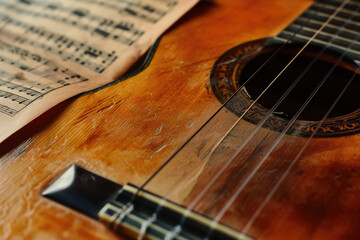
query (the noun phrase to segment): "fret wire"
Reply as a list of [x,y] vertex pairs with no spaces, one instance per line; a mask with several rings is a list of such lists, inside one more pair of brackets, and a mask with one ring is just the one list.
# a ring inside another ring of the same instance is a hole
[[[345,28],[341,31],[348,32],[354,34],[359,34],[359,32],[355,30],[349,28]],[[313,22],[319,25],[320,27],[323,22],[322,22],[319,20],[314,19],[310,19],[309,21],[310,23]],[[302,22],[308,21],[306,17],[300,16],[302,17],[300,17],[295,21]],[[340,24],[335,24],[329,23],[327,26],[334,28],[338,28]]]
[[[341,17],[344,17],[346,19],[350,17],[351,16],[353,16],[349,13],[347,12],[343,12],[339,13],[340,18]],[[360,16],[358,13],[356,16],[352,17],[353,20],[351,21],[357,22],[358,25],[360,22]]]
[[[279,35],[275,37],[273,37],[279,41],[284,42],[288,39],[289,36],[293,34],[293,33],[286,31],[287,32],[283,32],[282,35]],[[360,63],[359,58],[360,60],[360,51],[353,49],[349,50],[348,51],[349,55],[354,55],[358,60],[355,59],[354,61],[359,65]],[[336,43],[333,43],[329,45],[332,48],[337,49],[342,51],[346,49],[340,44]],[[303,35],[299,35],[295,38],[302,41],[306,41],[309,39],[308,36]],[[314,44],[315,43],[322,44],[327,44],[328,42],[324,40],[318,39],[313,39]]]
[[[323,13],[331,15],[334,11],[334,9],[330,7],[326,6],[323,8],[322,8],[319,6],[313,5],[309,10],[309,11],[314,10],[316,10],[320,12],[321,13]],[[342,11],[338,13],[337,17],[339,17],[339,16],[344,18],[346,19],[350,16],[343,16],[346,15],[352,15],[352,11],[351,10],[343,9]],[[350,20],[356,22],[358,24],[359,20],[360,22],[360,17],[359,13],[356,14],[352,16],[353,20]]]
[[[341,17],[336,16],[336,17],[333,18],[340,21],[351,22],[349,23],[356,25],[356,27],[359,23],[359,22],[351,20]],[[320,12],[318,12],[318,15],[322,16],[326,18],[329,18],[330,16],[331,15],[326,13]],[[307,13],[314,14],[315,14],[316,11],[314,10],[308,10]]]
[[[327,1],[323,3],[320,3],[326,7],[330,8],[335,9],[338,7],[339,3],[340,2],[329,1]],[[343,10],[342,11],[342,12],[347,11],[347,12],[350,11],[352,15],[353,10],[352,12],[352,10],[357,7],[356,4],[357,3],[349,3],[345,5]],[[318,6],[318,3],[316,3],[312,6]]]
[[[284,30],[292,33],[297,32],[297,31],[301,26],[301,25],[294,23],[289,26],[289,27]],[[313,34],[314,30],[309,27],[303,27],[303,30],[298,34],[301,34],[308,37]],[[332,33],[329,30],[329,28],[325,27],[322,32],[321,32],[317,38],[323,38],[327,36],[332,37]],[[336,39],[339,41],[343,41],[346,45],[349,41],[351,44],[352,40],[347,37],[343,35],[342,36],[338,35],[337,34]],[[359,41],[357,41],[355,47],[355,49],[359,48]],[[339,46],[343,45],[340,43],[338,43]],[[357,31],[355,37],[358,35]],[[295,31],[294,29],[295,27]]]
[[[323,32],[322,32],[317,36],[320,37],[315,39],[317,39],[326,41],[332,37],[332,34],[327,33]],[[311,36],[312,33],[313,35],[313,31],[309,31],[303,30],[302,31],[297,34],[297,35],[301,35],[305,37],[307,37]],[[337,40],[338,44],[339,46],[343,46],[338,42],[344,42],[344,43],[346,46],[349,42],[352,43],[351,41],[343,39],[339,37],[337,37],[336,36],[335,41]],[[360,45],[359,41],[356,41],[355,45],[355,49],[360,49]],[[297,30],[285,29],[284,32],[288,32],[290,34]]]
[[[346,29],[342,30],[340,36],[351,39],[351,40],[358,35],[358,32],[352,30]],[[327,32],[332,34],[336,32],[337,32],[338,28],[336,25],[328,24],[327,27],[324,28],[325,32]],[[319,29],[319,24],[317,23],[311,23],[311,20],[310,23],[306,28],[312,29],[315,30]],[[301,27],[303,25],[301,20],[299,21],[297,20],[287,28],[291,28],[293,26],[299,26]]]
[[[360,31],[360,26],[358,26],[352,23],[348,23],[347,26],[346,30],[347,29],[349,29],[356,32],[357,33],[359,33]],[[341,27],[341,24],[345,23],[339,20],[334,20],[330,22],[339,27],[340,25]]]
[[[353,14],[353,13],[352,9],[357,7],[350,3],[348,3],[341,11],[341,12],[350,13],[348,14]],[[332,10],[336,10],[337,7],[331,4],[331,2],[327,2],[324,7],[325,8],[331,9]],[[319,7],[317,3],[312,6]],[[355,14],[358,15],[359,15],[359,13]]]
[[[341,45],[334,42],[330,44],[332,45],[331,46],[335,47],[341,50],[345,50],[346,48]],[[313,42],[317,42],[323,44],[328,44],[328,41],[323,40],[315,38],[314,40],[313,38]],[[303,40],[309,40],[309,37],[305,35],[301,34],[297,34],[297,37],[302,39]],[[355,54],[360,56],[360,52],[359,50],[351,49],[347,51]],[[289,34],[293,34],[292,32],[286,30],[283,32]]]
[[[339,35],[336,36],[336,39],[342,40],[350,43],[354,41],[353,39],[355,37],[359,34],[356,34],[353,38],[349,38]],[[311,33],[308,34],[311,35],[318,29],[314,29],[307,27],[303,27],[303,30],[299,32],[301,34],[302,31],[306,31],[306,30]],[[324,31],[323,31],[318,35],[325,35],[331,37],[333,33]],[[295,26],[295,28],[300,29],[301,25],[293,23],[291,26]],[[360,48],[360,41],[355,41],[356,42],[355,45],[359,45]],[[289,30],[294,31],[290,28],[286,29]],[[294,32],[296,31],[295,29]],[[324,29],[325,31],[325,28]]]
[[[318,3],[326,4],[330,2],[338,2],[336,3],[340,4],[344,1],[342,0],[317,0],[315,4]],[[352,0],[347,4],[354,3],[360,3],[360,0]]]

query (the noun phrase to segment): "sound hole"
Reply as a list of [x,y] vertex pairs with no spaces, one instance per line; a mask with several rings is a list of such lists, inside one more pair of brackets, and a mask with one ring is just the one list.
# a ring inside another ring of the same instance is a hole
[[[298,56],[294,62],[285,70],[271,87],[261,97],[257,103],[268,109],[272,108],[284,93],[288,90],[290,86],[300,75],[305,74],[275,111],[280,117],[287,119],[291,119],[306,101],[323,79],[327,79],[297,119],[309,121],[318,121],[322,119],[343,89],[347,83],[354,75],[352,63],[344,58],[337,67],[333,69],[334,65],[341,56],[335,52],[326,50],[322,55],[318,56],[322,48],[311,47]],[[253,100],[257,98],[262,92],[277,76],[300,50],[295,46],[289,46],[284,48],[267,64],[245,85],[248,96]],[[351,84],[329,115],[329,118],[338,117],[352,113],[360,108],[359,94],[360,84],[360,77],[357,73]],[[269,58],[278,47],[269,47],[264,49],[246,62],[237,72],[238,86],[240,86]],[[311,63],[312,65],[309,70],[306,70]],[[328,77],[329,72],[333,72]]]

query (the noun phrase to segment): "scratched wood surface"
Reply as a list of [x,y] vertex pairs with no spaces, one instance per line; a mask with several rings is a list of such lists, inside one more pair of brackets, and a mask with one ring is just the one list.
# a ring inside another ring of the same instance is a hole
[[[51,240],[70,239],[123,239],[113,233],[101,224],[69,209],[41,197],[40,191],[70,164],[77,163],[114,181],[124,184],[128,182],[140,185],[221,106],[209,87],[209,74],[214,63],[224,52],[241,43],[277,34],[312,3],[307,0],[215,0],[201,3],[193,9],[164,35],[149,67],[137,76],[94,93],[69,100],[50,110],[0,145],[0,239],[47,239]],[[360,165],[358,148],[360,137],[355,135],[347,137],[313,140],[285,182],[250,228],[248,234],[257,239],[342,239],[359,238],[358,227],[360,223],[359,190],[358,186]],[[225,150],[236,146],[228,138],[227,145],[205,158],[194,157],[203,160],[200,165],[195,165],[185,150],[184,159],[178,158],[146,188],[164,196],[180,179],[182,187],[169,198],[188,206],[210,178],[220,167],[228,154]],[[221,221],[241,231],[264,200],[268,191],[289,165],[289,161],[280,161],[284,157],[289,160],[306,140],[288,136],[275,151],[258,175],[244,191]],[[213,218],[231,195],[241,180],[241,173],[248,172],[261,155],[261,149],[268,146],[278,134],[263,129],[244,154],[249,161],[238,161],[229,168],[195,209]],[[244,122],[234,130],[233,138],[242,139],[254,126]],[[232,123],[234,116],[229,118],[221,117],[217,129],[220,133]],[[194,146],[202,145],[195,140]],[[229,192],[225,196],[219,192]],[[198,151],[203,151],[204,145]]]

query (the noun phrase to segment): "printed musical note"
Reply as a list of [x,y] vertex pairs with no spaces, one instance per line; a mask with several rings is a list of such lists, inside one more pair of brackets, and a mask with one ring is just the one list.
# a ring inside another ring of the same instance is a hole
[[[49,60],[34,53],[32,53],[27,50],[19,48],[7,43],[0,41],[0,53],[6,51],[7,53],[0,55],[5,57],[0,57],[0,62],[15,66],[24,71],[30,72],[39,76],[44,77],[55,82],[62,80],[68,80],[68,83],[73,84],[77,82],[85,81],[88,79],[68,69],[60,69],[53,63]],[[20,60],[14,60],[19,57],[20,55]],[[9,57],[8,53],[12,53]],[[96,52],[98,50],[93,50]]]
[[[63,35],[41,29],[23,22],[12,20],[12,22],[16,27],[21,28],[24,32],[24,37],[19,36],[13,37],[13,39],[11,35],[3,36],[11,39],[12,41],[20,43],[23,45],[27,44],[28,45],[38,47],[44,50],[60,56],[65,61],[71,61],[89,69],[96,72],[101,73],[115,61],[118,57],[115,51],[110,52],[106,52],[95,48],[83,43],[67,37]],[[88,59],[88,53],[89,49],[94,50],[101,53],[91,59]],[[36,35],[38,40],[31,40],[33,39],[25,36],[30,33]],[[38,56],[33,55],[33,59],[41,62]],[[4,17],[1,13],[0,17]],[[45,41],[41,41],[42,38]],[[85,65],[85,60],[87,60]]]
[[9,116],[14,116],[19,112],[17,111],[16,110],[4,105],[0,104],[0,113],[3,113]]
[[[63,15],[51,14],[47,13],[48,8],[49,10],[49,5],[45,4],[42,2],[37,2],[33,1],[31,5],[39,7],[35,9],[30,9],[26,6],[19,5],[0,2],[0,7],[7,8],[5,9],[11,10],[19,14],[31,16],[35,18],[43,18],[54,21],[74,27],[97,34],[104,38],[111,38],[119,42],[127,45],[131,45],[138,39],[143,35],[144,31],[136,28],[135,26],[126,30],[112,26],[114,21],[100,16],[94,15],[89,14],[86,10],[78,9],[74,9],[70,7],[66,7],[59,5],[51,5],[50,9],[55,10],[55,8],[57,12],[62,12],[68,16],[63,18]],[[38,28],[30,28],[29,30],[34,32],[40,35],[46,33],[40,32]],[[108,31],[101,28],[103,26],[109,23],[112,28]],[[120,37],[122,31],[126,31],[128,36],[126,37],[124,36]],[[79,18],[83,20],[85,21],[79,21]]]
[[42,95],[43,93],[34,90],[30,88],[25,87],[22,85],[14,84],[14,83],[2,80],[0,80],[0,86],[4,86],[12,90],[16,90],[21,93],[25,93],[27,95],[31,97],[38,97]]
[[30,100],[26,98],[13,93],[1,90],[0,91],[0,98],[3,98],[8,99],[12,101],[17,102],[20,104],[28,105],[30,102]]
[[25,0],[0,1],[0,125],[11,126],[5,134],[0,132],[0,143],[14,131],[39,115],[39,109],[49,109],[53,104],[75,95],[104,85],[113,81],[120,75],[143,53],[150,47],[152,41],[157,37],[199,0],[192,0],[180,1],[174,0]]
[[77,2],[84,2],[88,4],[95,4],[99,6],[108,8],[109,9],[118,9],[119,14],[127,14],[134,17],[144,20],[151,23],[155,23],[159,21],[163,17],[173,8],[178,4],[178,0],[157,0],[163,3],[163,6],[158,6],[156,7],[152,5],[151,1],[141,1],[119,0],[115,1],[97,0],[74,0]]

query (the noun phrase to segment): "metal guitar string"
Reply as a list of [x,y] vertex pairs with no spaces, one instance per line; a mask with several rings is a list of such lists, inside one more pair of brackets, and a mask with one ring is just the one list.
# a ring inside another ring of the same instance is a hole
[[[255,174],[266,160],[275,148],[294,122],[295,122],[297,118],[305,108],[323,84],[342,60],[346,54],[351,48],[355,42],[360,36],[359,34],[347,48],[345,52],[343,52],[341,56],[336,63],[319,84],[316,88],[311,94],[310,96],[288,124],[287,126],[276,139],[273,144],[264,157],[262,157],[259,163],[247,177],[246,179],[237,190],[235,193],[225,205],[214,219],[214,226],[221,219],[227,210],[232,204]],[[336,104],[338,100],[336,101],[325,116],[317,128],[318,129]],[[351,79],[351,81],[356,76],[356,71]],[[314,132],[309,139],[309,142],[314,136]],[[342,94],[338,96],[339,100]],[[248,228],[244,229],[248,231]],[[300,153],[299,157],[302,154]],[[342,90],[345,91],[346,89]],[[303,151],[304,149],[300,150]]]
[[[237,93],[238,91],[242,89],[247,82],[261,69],[268,61],[270,61],[273,56],[281,50],[281,48],[285,46],[296,34],[295,32],[294,35],[280,48],[258,69],[239,89],[235,92],[231,98],[226,101],[223,105],[213,116],[217,114]],[[153,176],[148,179],[149,180],[145,182],[139,190],[140,192],[144,187],[161,169],[161,168],[156,172],[155,172]],[[286,67],[277,77],[273,82],[278,78],[281,74],[291,63],[291,61]],[[172,156],[167,160],[169,161],[165,162],[164,166],[161,167],[163,167],[174,157]],[[207,124],[212,118],[210,118],[203,126]],[[185,145],[193,138],[191,138],[183,145]],[[175,155],[182,149],[180,148],[176,153],[172,155]],[[265,90],[264,92],[270,87],[269,85]],[[307,45],[301,50],[301,51],[304,50],[304,49]],[[199,132],[202,128],[201,128],[197,131]],[[253,105],[248,108],[250,109]],[[198,133],[196,132],[194,135],[195,135]],[[325,22],[324,27],[326,24]],[[298,30],[301,31],[301,30],[302,29]],[[298,53],[300,54],[302,52]],[[257,101],[256,99],[255,103]],[[237,123],[234,125],[235,126]]]
[[[142,184],[139,188],[137,192],[131,200],[130,202],[133,202],[135,197],[137,196],[139,192],[143,190],[146,185],[152,180],[153,180],[158,173],[166,166],[170,163],[173,158],[196,136],[205,126],[207,126],[210,121],[236,96],[255,75],[268,63],[278,54],[287,44],[293,40],[297,33],[299,33],[303,28],[305,26],[309,23],[311,19],[308,19],[299,29],[299,30],[293,33],[273,54],[254,72],[227,100],[223,103],[221,107],[214,112],[199,128],[199,129],[195,131],[195,133],[190,136],[168,159]],[[314,15],[318,14],[319,10],[316,10]]]
[[[270,61],[272,57],[278,53],[281,49],[282,48],[297,34],[295,32],[294,35],[280,48],[259,68],[239,89],[239,90],[237,90],[229,100],[224,103],[222,107],[226,105],[226,103],[230,101],[236,94],[236,93],[244,87],[244,86],[264,65]],[[150,178],[149,181],[144,183],[142,187],[142,188],[151,180]],[[278,78],[285,69],[277,76],[277,77],[273,82]],[[220,109],[213,115],[215,115],[222,109]],[[234,124],[233,128],[237,124],[239,120]],[[308,19],[308,20],[302,27],[307,24],[307,23],[310,19]],[[300,51],[303,51],[307,45],[305,45],[305,47]],[[285,67],[287,68],[291,63],[291,62]],[[268,86],[263,93],[270,87]],[[293,61],[301,52],[292,60]],[[251,105],[248,110],[253,106],[254,105]],[[317,32],[318,33],[320,32],[322,28]],[[157,212],[152,216],[157,215],[155,214],[159,211],[155,211]],[[324,27],[327,23],[326,23],[322,26]],[[163,204],[159,204],[160,207]],[[301,31],[301,28],[298,30]],[[165,202],[165,199],[162,200]],[[311,40],[307,43],[309,44],[309,43]],[[254,101],[256,102],[258,99]],[[241,119],[243,116],[239,118]],[[220,141],[221,142],[223,139],[220,140]],[[209,122],[211,119],[210,117]],[[316,33],[315,37],[317,35]],[[207,123],[203,124],[206,125],[206,124]],[[230,129],[229,133],[231,131]],[[193,134],[196,135],[196,134],[197,133]],[[187,143],[183,144],[186,145],[186,144]],[[176,154],[175,152],[174,156]],[[271,114],[270,112],[269,115]],[[199,131],[201,130],[200,128]],[[190,138],[189,141],[191,140]],[[140,188],[139,191],[141,190]],[[160,210],[159,208],[158,210]],[[177,229],[179,229],[178,227]],[[180,225],[181,227],[181,224]]]
[[[191,211],[198,203],[204,195],[215,182],[227,168],[250,141],[255,135],[262,127],[263,125],[269,118],[278,106],[279,106],[292,90],[299,82],[308,71],[325,51],[328,47],[328,45],[323,48],[306,68],[297,78],[281,97],[279,99],[271,109],[267,111],[262,120],[257,124],[255,128],[236,151],[232,156],[229,161],[226,162],[222,167],[214,176],[206,186],[201,190],[200,194],[197,194],[195,199],[191,203],[183,215],[180,225],[182,225],[187,217]],[[239,121],[239,119],[242,119],[249,109],[248,109],[229,130],[221,140],[214,146],[209,154],[210,156],[221,143],[225,138],[233,129]],[[346,25],[345,23],[338,32],[342,31],[342,30]],[[334,36],[332,39],[328,44],[332,43],[334,40]],[[257,101],[258,99],[254,100]]]
[[[234,156],[228,161],[223,166],[204,188],[202,190],[199,195],[197,193],[195,200],[191,202],[189,206],[186,210],[181,221],[180,226],[182,225],[191,211],[192,208],[198,203],[201,198],[207,191],[210,187],[220,176],[223,172],[225,170],[238,154],[246,145],[271,115],[274,111],[290,92],[294,87],[317,60],[322,53],[324,52],[327,46],[322,49],[322,50],[313,60],[302,73],[297,79],[289,88],[273,107],[272,109],[267,112],[267,113],[261,121],[247,138],[244,143],[242,143],[241,147],[237,150],[235,154],[231,155]],[[238,123],[240,118],[241,120],[248,110],[238,119],[238,120],[218,143],[212,150],[211,153],[217,147]],[[282,74],[282,71],[277,77]],[[320,32],[322,28],[317,31]],[[313,38],[317,37],[315,34]],[[256,102],[259,98],[254,101]],[[325,23],[323,27],[327,24]],[[250,108],[253,106],[251,104]],[[264,93],[263,92],[260,96]]]
[[267,159],[269,156],[280,142],[292,125],[297,119],[297,118],[302,112],[314,96],[333,71],[341,61],[345,55],[349,48],[348,47],[347,51],[342,54],[341,58],[339,58],[337,62],[333,67],[323,79],[313,92],[312,92],[310,96],[295,115],[291,120],[286,127],[276,139],[271,147],[261,159],[258,164],[251,172],[240,186],[221,210],[217,215],[214,220],[214,226],[216,225],[236,199],[240,194],[245,187],[254,176],[259,169]]
[[257,209],[245,226],[242,230],[241,232],[245,234],[247,233],[261,212],[269,201],[273,196],[283,181],[290,172],[293,167],[304,151],[316,133],[327,118],[331,112],[350,85],[360,69],[360,67],[358,67],[355,71],[351,78],[341,92],[328,111],[317,125],[314,131],[301,149],[285,171],[282,175],[279,180],[266,197],[265,199]]
[[[299,29],[298,31],[293,33],[288,40],[279,47],[260,67],[246,80],[230,98],[226,101],[224,103],[203,125],[172,155],[168,159],[144,184],[139,188],[137,192],[134,196],[129,202],[131,204],[135,199],[140,191],[160,172],[178,153],[213,119],[226,105],[229,102],[234,98],[240,90],[242,90],[249,81],[269,62],[271,61],[273,57],[283,49],[296,35],[296,34],[302,30],[304,26],[307,26],[311,19],[309,18]],[[166,201],[166,198],[162,198],[156,210],[149,220],[152,221],[157,218],[157,215]],[[181,230],[182,221],[174,230],[171,234],[166,236],[166,239],[171,239],[173,235],[174,231],[179,233]],[[142,239],[147,227],[142,227],[142,231],[138,238],[138,239]],[[316,10],[314,15],[318,14],[319,10]],[[220,142],[224,140],[221,138]],[[191,211],[187,210],[186,213]],[[235,127],[236,123],[235,125],[232,127]]]
[[[238,149],[234,152],[230,158],[230,161],[227,161],[204,188],[201,190],[200,194],[197,194],[195,200],[192,201],[184,215],[187,216],[191,211],[199,202],[204,195],[211,186],[215,182],[238,155],[245,147],[255,135],[261,129],[263,125],[269,118],[275,110],[283,101],[293,89],[300,81],[308,71],[325,51],[329,46],[325,46],[317,55],[301,74],[297,78],[292,84],[286,91],[273,106],[270,110],[269,109],[263,118],[256,126],[251,132]],[[227,133],[228,135],[233,128]],[[216,149],[213,147],[212,152]],[[226,136],[221,139],[224,140]],[[220,145],[219,142],[216,147]],[[330,44],[333,40],[329,42]],[[186,220],[184,219],[182,222]]]

